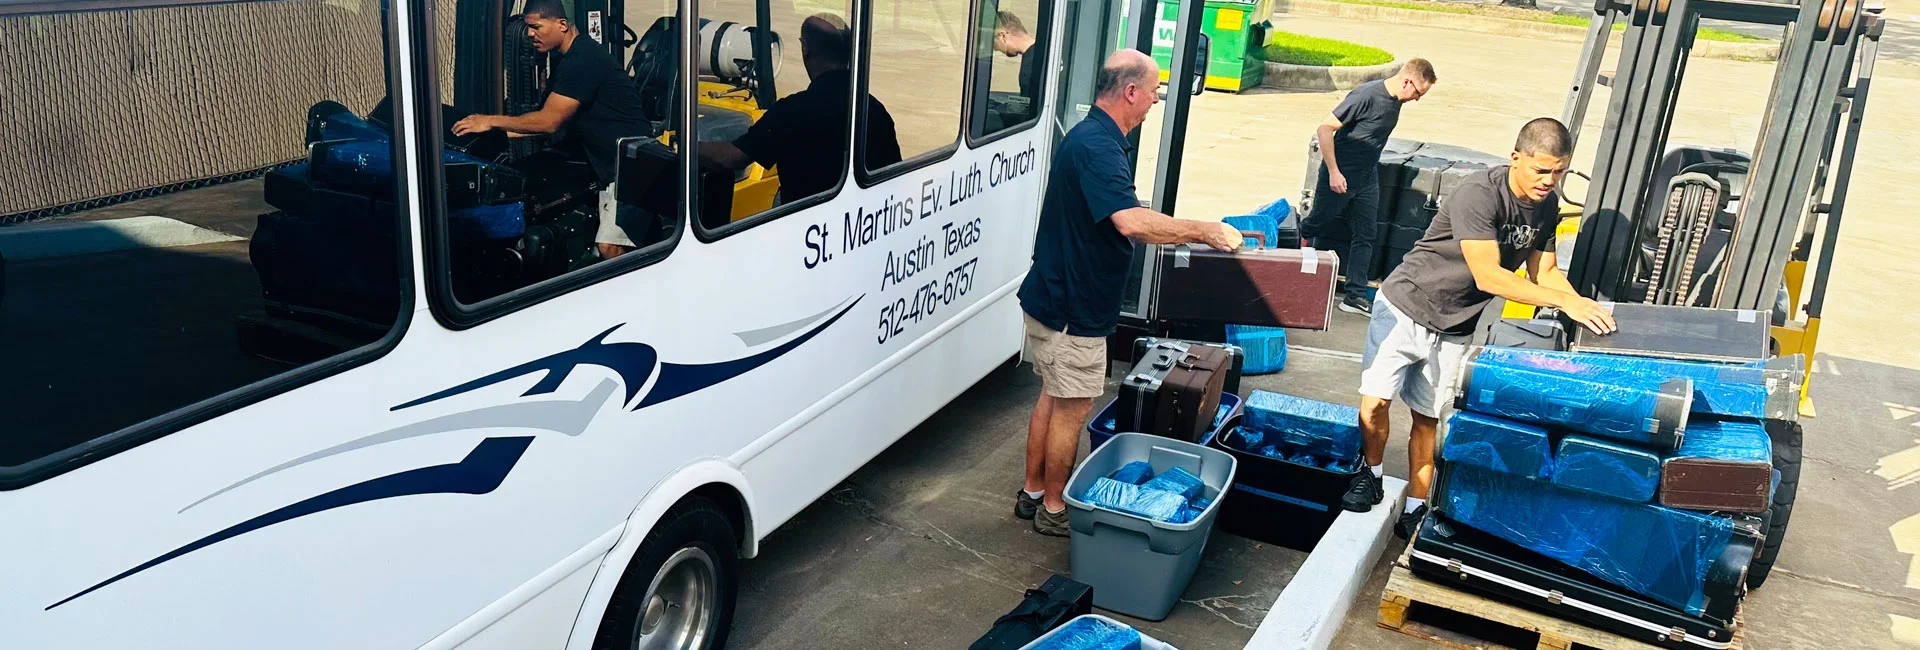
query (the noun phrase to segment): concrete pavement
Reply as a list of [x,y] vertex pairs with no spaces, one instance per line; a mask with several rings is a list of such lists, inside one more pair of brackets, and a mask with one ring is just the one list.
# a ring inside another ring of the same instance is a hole
[[[994,373],[775,532],[763,543],[764,555],[747,563],[730,647],[798,649],[964,648],[1050,574],[1069,575],[1068,540],[1039,536],[1011,514],[1012,492],[1019,487],[1028,415],[1039,386],[1028,365]],[[1151,623],[1096,609],[1184,650],[1241,648],[1248,642],[1307,555],[1215,531],[1193,583],[1167,620]],[[1340,312],[1336,333],[1300,333],[1285,373],[1247,378],[1242,390],[1262,389],[1357,405],[1357,341],[1366,321]],[[1396,406],[1396,445],[1388,449],[1386,464],[1397,475],[1404,475],[1406,410]],[[1379,587],[1364,587],[1353,605],[1356,615],[1372,616]],[[1346,353],[1314,353],[1314,346],[1356,340]],[[1118,385],[1111,381],[1101,404],[1114,395]],[[1083,458],[1089,447],[1083,434],[1080,450]],[[1386,556],[1398,553],[1398,545],[1390,543]]]

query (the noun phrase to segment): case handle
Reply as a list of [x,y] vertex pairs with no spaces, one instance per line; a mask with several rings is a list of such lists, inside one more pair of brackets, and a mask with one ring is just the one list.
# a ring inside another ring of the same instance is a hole
[[1559,396],[1546,398],[1547,404],[1561,413],[1564,418],[1570,419],[1574,418],[1591,417],[1592,404],[1588,401],[1576,398]]
[[1241,230],[1240,234],[1244,237],[1256,239],[1256,250],[1260,249],[1264,249],[1268,247],[1268,243],[1264,232],[1245,230]]

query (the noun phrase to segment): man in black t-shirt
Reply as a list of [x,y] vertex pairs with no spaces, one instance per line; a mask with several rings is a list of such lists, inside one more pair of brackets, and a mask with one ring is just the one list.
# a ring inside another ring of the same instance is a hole
[[[740,137],[731,142],[702,142],[699,151],[702,164],[739,171],[754,162],[776,170],[780,181],[779,200],[784,204],[831,190],[839,180],[847,147],[845,125],[849,123],[852,89],[850,32],[844,20],[824,12],[805,19],[801,27],[802,60],[810,80],[808,88],[778,100]],[[867,102],[864,163],[868,169],[879,169],[902,160],[893,121],[883,105],[869,95]]]
[[[538,51],[552,55],[549,91],[541,110],[518,116],[472,115],[453,125],[456,136],[485,132],[496,128],[519,134],[549,134],[565,131],[559,146],[581,151],[604,189],[602,203],[607,205],[616,170],[618,140],[623,138],[648,136],[652,127],[643,115],[639,91],[606,47],[590,39],[583,40],[566,15],[561,0],[528,0],[523,13],[528,33]],[[642,227],[648,218],[637,207],[621,204],[615,209],[603,206],[600,232],[596,238],[603,257],[612,258],[635,247],[625,230]],[[619,224],[609,223],[617,209]]]
[[1365,292],[1369,283],[1378,233],[1376,213],[1379,205],[1378,168],[1381,155],[1397,123],[1403,103],[1420,100],[1437,80],[1430,62],[1417,58],[1408,60],[1397,74],[1382,81],[1368,82],[1353,89],[1317,129],[1316,134],[1324,164],[1319,172],[1310,212],[1301,223],[1303,235],[1316,239],[1326,237],[1335,219],[1344,220],[1350,235],[1348,251],[1342,251],[1342,272],[1346,279],[1339,308],[1350,313],[1367,314],[1372,310]]
[[[1392,399],[1403,398],[1412,413],[1409,447],[1409,487],[1405,512],[1396,527],[1396,534],[1408,538],[1426,512],[1425,502],[1431,482],[1437,425],[1451,396],[1474,328],[1485,307],[1496,296],[1523,303],[1556,308],[1586,328],[1604,334],[1614,330],[1612,316],[1596,302],[1578,295],[1558,266],[1554,247],[1559,216],[1555,188],[1567,169],[1573,142],[1565,127],[1552,118],[1539,118],[1522,127],[1509,164],[1475,175],[1445,201],[1423,237],[1384,282],[1375,301],[1362,360],[1360,422],[1368,471],[1363,473],[1343,499],[1343,508],[1364,513],[1383,498],[1380,478]],[[1526,280],[1513,273],[1524,263],[1528,271]]]
[[1019,94],[1038,103],[1040,86],[1044,81],[1044,69],[1041,63],[1045,56],[1026,56],[1038,42],[1014,13],[1001,11],[997,13],[993,48],[1002,55],[1022,58],[1018,78]]

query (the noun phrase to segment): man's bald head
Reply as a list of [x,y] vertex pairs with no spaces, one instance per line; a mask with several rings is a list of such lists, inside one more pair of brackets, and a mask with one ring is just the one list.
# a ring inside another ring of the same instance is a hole
[[1115,93],[1123,92],[1129,84],[1140,87],[1145,87],[1151,84],[1157,88],[1158,65],[1151,57],[1137,50],[1131,49],[1122,49],[1110,55],[1101,70],[1096,83],[1096,99],[1109,99]]
[[1144,121],[1151,108],[1158,100],[1158,65],[1151,57],[1137,50],[1123,49],[1112,54],[1104,64],[1097,78],[1095,104],[1113,120],[1123,133],[1128,133]]
[[801,25],[801,39],[803,59],[811,77],[825,71],[849,66],[852,55],[851,33],[845,20],[831,13],[819,13],[806,18]]
[[835,15],[828,13],[821,13],[810,16],[803,21],[801,28],[801,39],[804,46],[821,56],[833,61],[844,63],[851,60],[851,46],[850,31],[845,21]]

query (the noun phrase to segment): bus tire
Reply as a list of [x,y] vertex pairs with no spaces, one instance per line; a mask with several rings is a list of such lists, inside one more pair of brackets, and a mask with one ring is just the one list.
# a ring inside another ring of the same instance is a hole
[[1788,527],[1800,477],[1803,428],[1799,422],[1769,420],[1767,428],[1771,439],[1774,466],[1780,473],[1780,480],[1764,520],[1765,539],[1750,564],[1747,576],[1747,586],[1749,590],[1757,589],[1765,582],[1776,561]]
[[715,502],[700,496],[689,496],[667,511],[644,539],[617,585],[595,639],[594,650],[628,650],[663,647],[690,650],[723,649],[732,620],[738,588],[739,564],[737,537],[728,516]]

